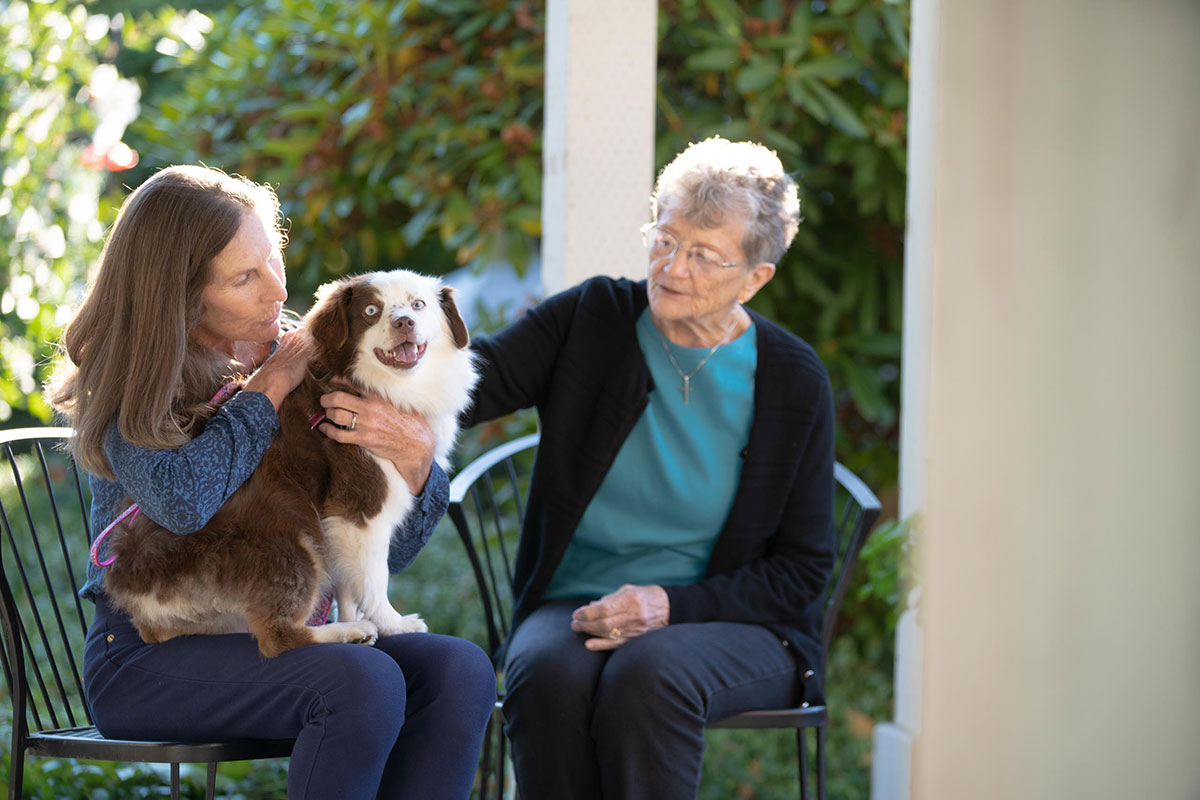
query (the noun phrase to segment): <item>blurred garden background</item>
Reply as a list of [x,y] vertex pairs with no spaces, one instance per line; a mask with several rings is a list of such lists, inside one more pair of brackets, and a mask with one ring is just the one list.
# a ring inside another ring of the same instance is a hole
[[[288,224],[289,305],[302,314],[317,285],[348,272],[403,266],[464,281],[507,268],[522,276],[537,268],[541,215],[545,6],[533,0],[479,0],[195,2],[20,0],[0,5],[0,243],[7,258],[0,266],[0,428],[47,424],[52,416],[38,393],[52,357],[52,343],[82,291],[106,229],[129,190],[165,164],[202,162],[276,186]],[[838,457],[885,499],[885,520],[864,551],[829,664],[829,797],[844,800],[868,795],[872,726],[890,717],[894,627],[904,587],[905,528],[894,520],[897,457],[909,15],[907,0],[660,0],[655,165],[660,166],[689,142],[715,134],[761,141],[776,150],[800,183],[804,224],[774,279],[752,304],[814,345],[830,371],[838,408]],[[796,795],[794,739],[788,731],[711,731],[701,798],[782,798]],[[456,537],[446,523],[416,562],[392,587],[403,608],[419,608],[435,630],[484,641],[474,586]],[[165,780],[148,767],[30,760],[25,779],[30,797],[109,798],[165,796]],[[283,797],[283,764],[223,766],[220,797]],[[469,432],[459,462],[536,424],[524,416]],[[474,310],[475,333],[486,333],[521,309],[516,303]],[[0,705],[0,779],[7,780],[10,719]],[[203,774],[196,773],[188,790],[199,797]]]

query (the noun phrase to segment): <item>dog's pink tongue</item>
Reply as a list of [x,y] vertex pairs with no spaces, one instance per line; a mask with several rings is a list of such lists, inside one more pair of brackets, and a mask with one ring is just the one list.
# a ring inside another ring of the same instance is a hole
[[414,363],[418,360],[418,354],[417,345],[412,342],[406,342],[393,349],[392,353],[397,360],[403,363],[409,364]]

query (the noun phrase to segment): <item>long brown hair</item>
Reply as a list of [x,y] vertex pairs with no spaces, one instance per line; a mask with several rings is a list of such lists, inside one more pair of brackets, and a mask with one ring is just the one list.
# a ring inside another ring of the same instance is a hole
[[173,166],[154,174],[126,199],[106,240],[95,275],[78,310],[62,336],[58,363],[46,389],[48,403],[68,417],[76,432],[69,447],[78,462],[89,471],[111,478],[112,472],[102,447],[113,422],[124,439],[143,448],[164,449],[182,445],[189,437],[178,411],[233,370],[229,359],[193,343],[189,334],[203,313],[202,292],[210,278],[212,260],[235,237],[245,213],[258,213],[282,245],[277,198],[271,188],[207,167]]

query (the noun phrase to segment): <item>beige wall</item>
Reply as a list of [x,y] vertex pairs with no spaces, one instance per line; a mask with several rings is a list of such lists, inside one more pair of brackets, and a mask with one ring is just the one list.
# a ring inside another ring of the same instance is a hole
[[922,800],[1200,798],[1200,351],[1200,3],[1188,0],[980,0],[939,3],[936,115],[928,163],[910,162],[910,179],[933,181],[929,217],[909,221],[928,232],[928,405],[924,425],[925,528],[920,550],[924,646],[922,729],[916,743],[913,796]]

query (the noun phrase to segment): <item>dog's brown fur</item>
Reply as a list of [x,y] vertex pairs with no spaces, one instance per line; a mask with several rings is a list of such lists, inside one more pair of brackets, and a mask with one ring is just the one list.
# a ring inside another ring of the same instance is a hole
[[[329,376],[349,374],[356,336],[364,325],[361,309],[381,301],[372,288],[351,285],[326,297],[307,317],[307,326],[318,347],[304,381],[286,398],[278,412],[282,429],[249,479],[236,491],[202,530],[186,536],[168,534],[144,515],[115,537],[110,551],[116,559],[103,578],[106,591],[115,604],[130,613],[143,640],[154,643],[185,633],[227,632],[230,609],[239,607],[263,654],[270,657],[290,649],[330,639],[328,629],[318,638],[306,624],[326,578],[323,565],[326,542],[321,520],[331,515],[364,520],[379,513],[385,500],[386,480],[378,464],[361,447],[341,445],[310,427],[310,417],[321,412],[320,396],[336,388]],[[138,611],[147,596],[160,606],[183,604],[194,609],[197,597],[220,598],[211,624],[162,630]],[[467,334],[449,289],[443,289],[443,307],[458,346],[464,348]],[[342,641],[373,641],[375,635],[346,622]]]

